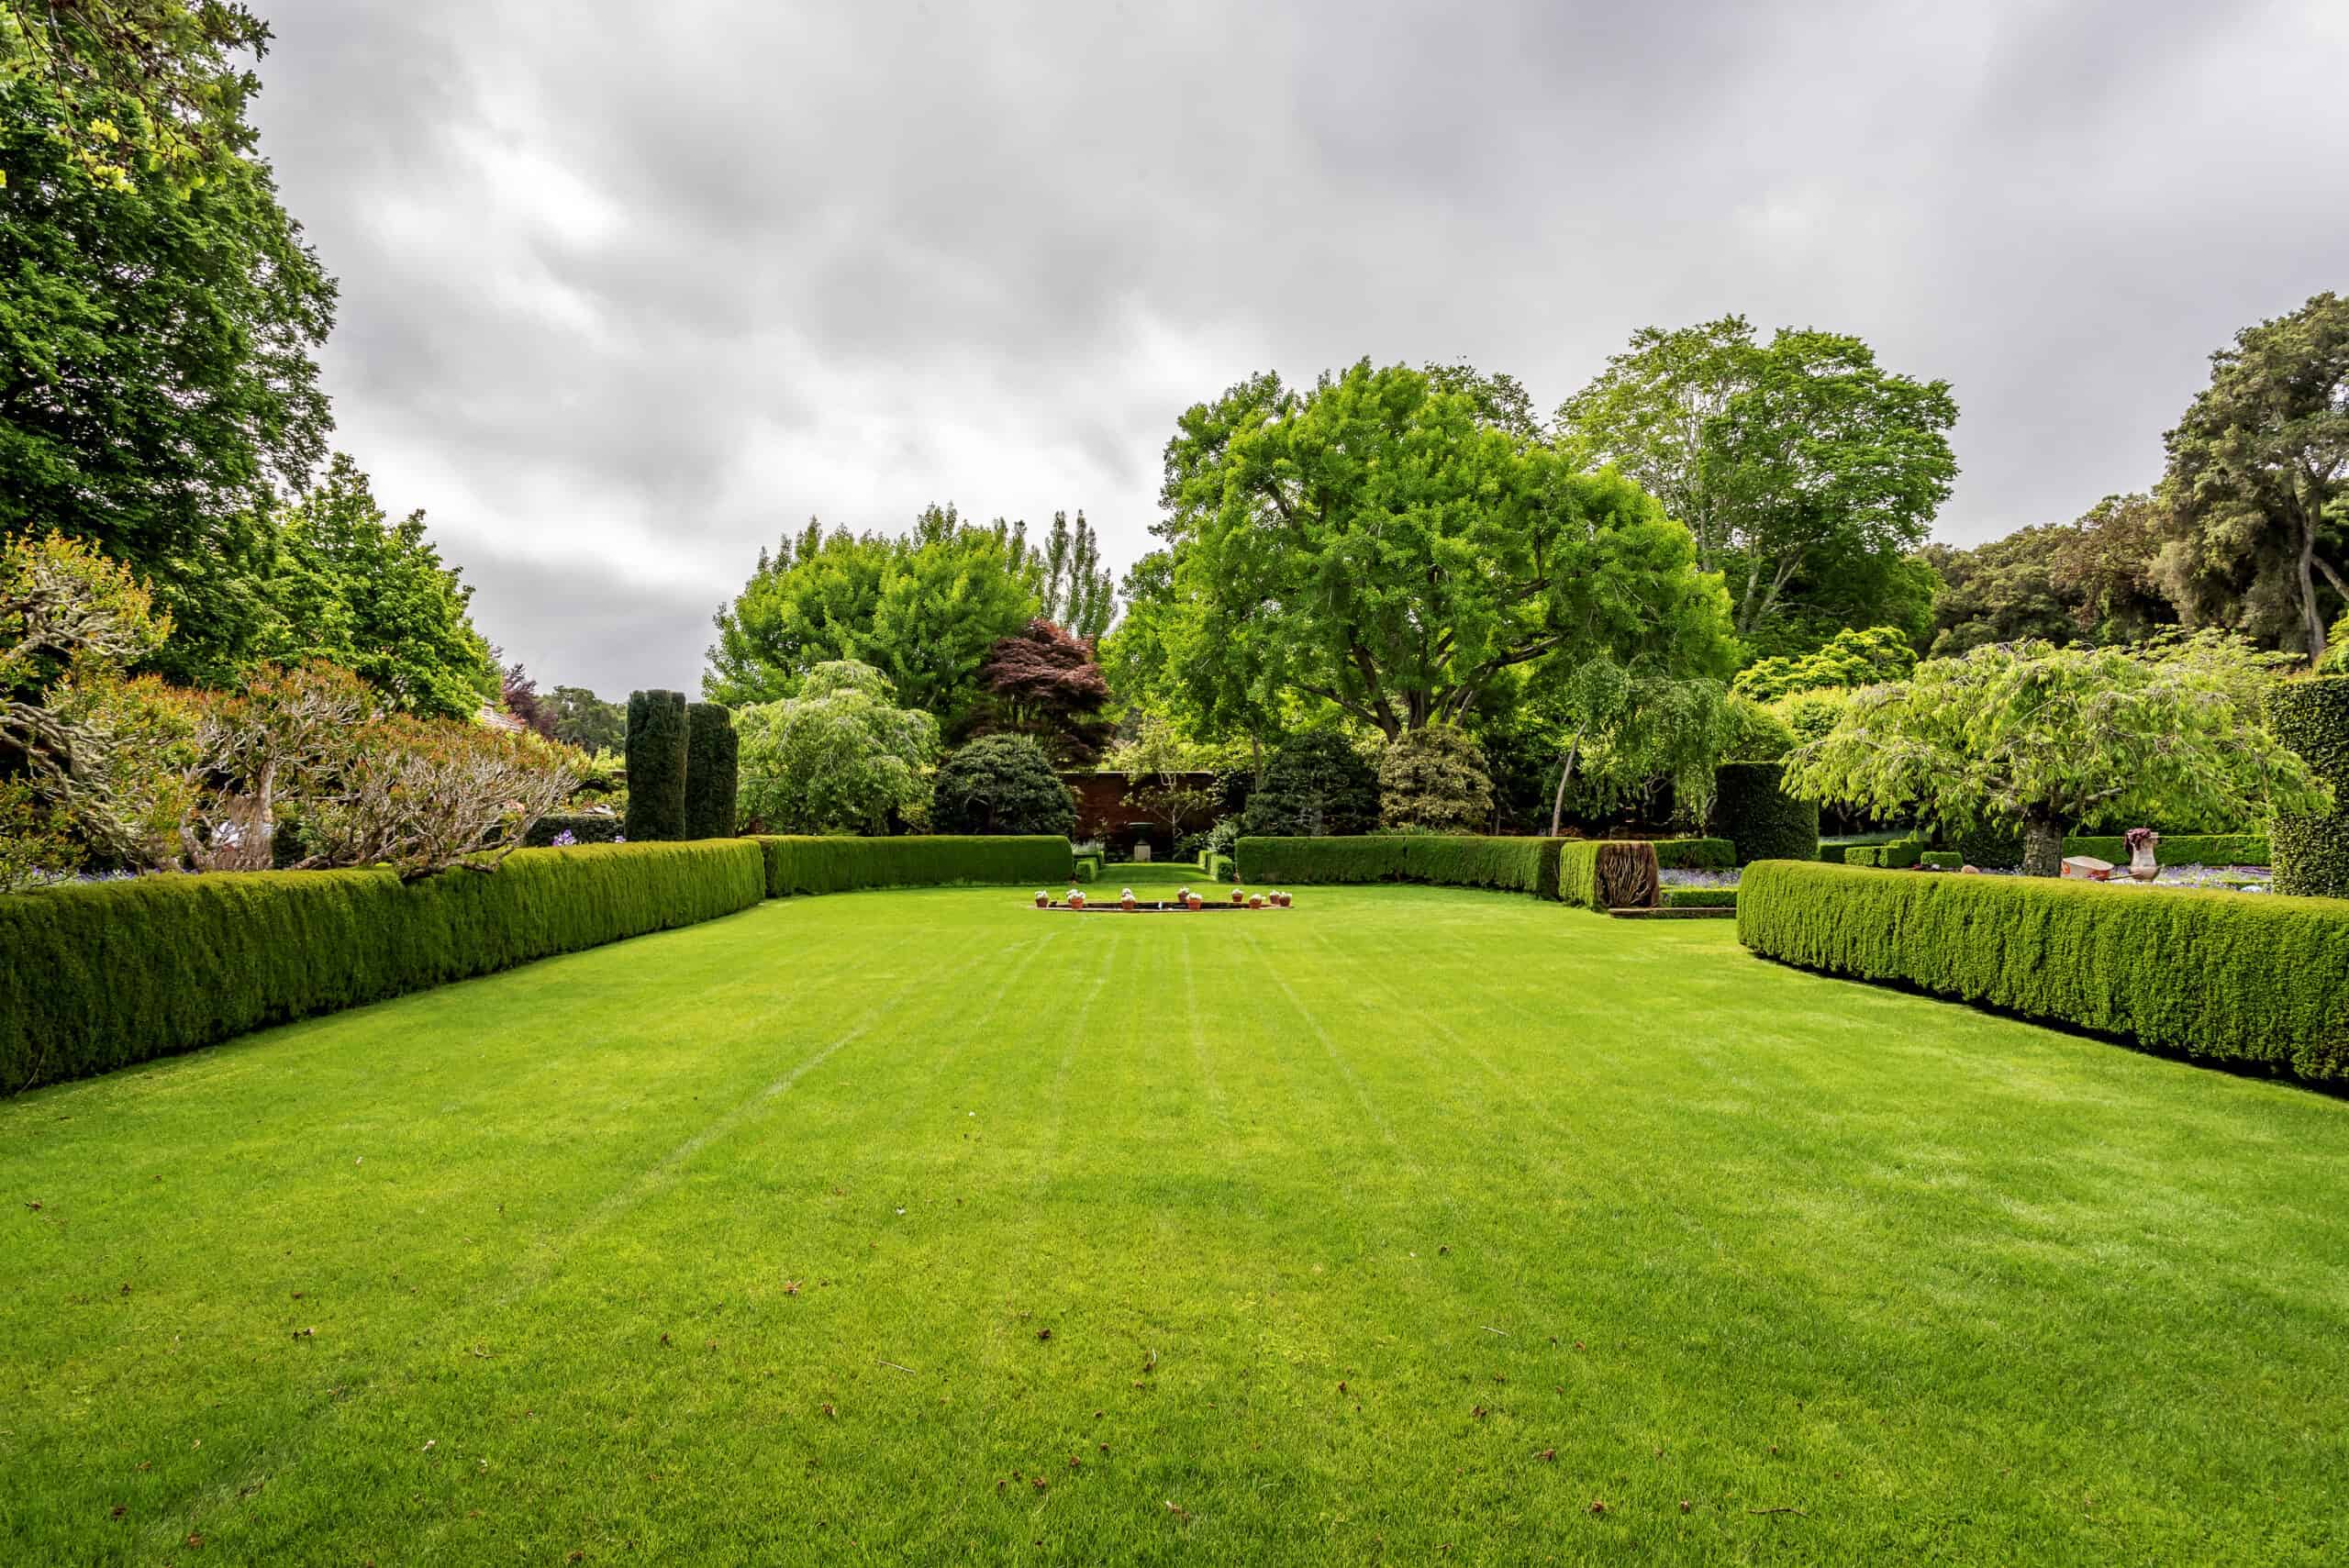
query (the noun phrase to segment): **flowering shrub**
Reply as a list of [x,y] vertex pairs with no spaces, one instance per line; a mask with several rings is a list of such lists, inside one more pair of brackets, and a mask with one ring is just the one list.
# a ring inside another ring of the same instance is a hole
[[573,832],[567,828],[555,835],[551,841],[551,847],[574,847],[578,841]]

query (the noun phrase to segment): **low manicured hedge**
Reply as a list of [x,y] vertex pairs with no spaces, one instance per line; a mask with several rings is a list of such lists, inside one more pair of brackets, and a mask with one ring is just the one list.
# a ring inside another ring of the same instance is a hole
[[[2164,865],[2268,865],[2270,854],[2269,840],[2266,834],[2236,834],[2163,835],[2156,848],[2157,860]],[[2124,838],[2118,836],[2077,836],[2065,838],[2063,852],[2067,856],[2091,856],[2119,864],[2127,864],[2131,858]]]
[[1851,865],[1892,869],[1903,869],[1917,866],[1925,851],[1925,842],[1916,840],[1902,840],[1879,844],[1853,846],[1844,850],[1842,862]]
[[1964,862],[1961,855],[1954,851],[1926,851],[1920,855],[1919,864],[1924,868],[1943,871],[1957,871],[1962,869]]
[[1669,907],[1735,907],[1737,901],[1737,889],[1733,887],[1720,888],[1699,887],[1668,887],[1663,890],[1663,906]]
[[886,887],[954,884],[1066,886],[1075,876],[1074,856],[1066,837],[1041,835],[933,835],[888,838],[761,836],[754,840],[764,855],[768,897]]
[[564,831],[570,831],[577,844],[610,843],[623,839],[624,819],[617,814],[571,813],[548,815],[538,819],[526,832],[525,843],[529,847],[547,847]]
[[641,934],[715,918],[758,904],[764,892],[759,853],[749,842],[720,841],[519,850],[492,873],[458,870],[406,884],[387,870],[162,875],[0,895],[0,1090],[11,1091],[107,1071],[222,1040],[258,1028],[374,1001]]
[[1220,884],[1237,881],[1234,857],[1216,851],[1205,855],[1204,863],[1207,876],[1209,881]]
[[1582,840],[1562,842],[1557,857],[1557,895],[1563,902],[1600,912],[1611,907],[1605,888],[1623,885],[1626,879],[1647,887],[1647,904],[1654,904],[1658,874],[1654,845],[1649,841]]
[[1884,876],[1850,867],[1768,863],[1745,872],[1737,906],[1740,940],[1757,954],[1833,974],[1894,984],[2199,1057],[2285,1068],[2310,1079],[2349,1078],[2349,902],[1969,875]]
[[1653,840],[1660,869],[1674,870],[1731,870],[1738,864],[1735,845],[1724,837]]
[[1334,837],[1281,837],[1241,838],[1236,845],[1239,873],[1253,885],[1401,882],[1513,890],[1553,900],[1558,896],[1558,848],[1564,840],[1442,834],[1388,834]]

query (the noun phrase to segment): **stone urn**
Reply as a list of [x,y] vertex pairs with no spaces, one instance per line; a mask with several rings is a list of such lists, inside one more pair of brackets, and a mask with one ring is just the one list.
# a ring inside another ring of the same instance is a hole
[[1048,892],[1039,891],[1035,895],[1035,906],[1041,908],[1050,907],[1051,900]]
[[2124,836],[2124,841],[2130,852],[2129,873],[2132,879],[2142,883],[2149,883],[2156,879],[2159,870],[2157,850],[2160,835],[2151,828],[2135,828],[2128,830]]
[[1186,890],[1183,900],[1189,910],[1197,911],[1203,907],[1203,899],[1198,894]]

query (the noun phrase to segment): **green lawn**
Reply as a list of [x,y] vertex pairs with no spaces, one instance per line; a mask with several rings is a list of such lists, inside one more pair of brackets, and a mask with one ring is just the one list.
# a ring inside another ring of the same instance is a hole
[[0,1104],[0,1560],[11,1563],[923,1562],[2329,1562],[2349,1555],[2349,1104],[1751,960],[1725,924],[1620,923],[1510,895],[1375,887],[1302,891],[1294,911],[1208,917],[1040,915],[1018,888],[802,898]]

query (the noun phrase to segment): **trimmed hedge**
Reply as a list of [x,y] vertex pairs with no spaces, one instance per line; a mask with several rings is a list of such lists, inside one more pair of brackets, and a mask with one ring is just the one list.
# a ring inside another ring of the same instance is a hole
[[885,887],[955,884],[1067,886],[1077,875],[1069,840],[1055,836],[998,835],[934,835],[885,838],[759,836],[753,840],[764,856],[766,896],[780,897]]
[[627,708],[626,759],[629,790],[624,827],[628,839],[636,844],[685,838],[687,740],[686,703],[682,693],[652,689],[632,693]]
[[1819,857],[1820,818],[1817,804],[1789,796],[1780,786],[1785,764],[1774,762],[1724,763],[1716,772],[1717,795],[1711,819],[1714,833],[1733,842],[1737,865],[1763,860],[1786,859],[1814,861]]
[[526,831],[525,843],[527,847],[547,847],[563,831],[570,831],[577,844],[611,843],[623,838],[624,821],[619,816],[591,813],[559,813],[541,817]]
[[1846,864],[1887,869],[1903,869],[1917,866],[1925,851],[1925,841],[1910,839],[1878,844],[1848,847],[1842,853],[1842,862]]
[[1963,868],[1963,858],[1954,851],[1928,851],[1920,855],[1919,864],[1924,868],[1945,871],[1957,871]]
[[2305,760],[2335,792],[2334,810],[2324,814],[2278,814],[2271,826],[2275,885],[2279,894],[2349,898],[2349,676],[2330,676],[2282,684],[2269,696],[2269,717],[2278,738]]
[[[2271,845],[2267,834],[2247,834],[2163,835],[2156,851],[2158,862],[2166,865],[2268,865]],[[2125,866],[2131,859],[2124,837],[2098,835],[2067,837],[2063,847],[2065,856],[2092,856]]]
[[1237,878],[1234,857],[1218,852],[1210,852],[1205,857],[1204,864],[1207,876],[1209,881],[1220,884],[1236,882]]
[[1242,837],[1236,845],[1239,873],[1252,884],[1405,882],[1443,885],[1500,888],[1555,900],[1558,895],[1558,848],[1565,840],[1440,834],[1397,834],[1332,837]]
[[[1603,889],[1609,884],[1620,885],[1624,878],[1646,884],[1652,895],[1656,891],[1658,872],[1653,843],[1641,840],[1579,840],[1562,842],[1557,857],[1558,897],[1565,903],[1602,912],[1611,906]],[[1637,863],[1644,858],[1644,869]]]
[[2309,1079],[2349,1078],[2349,905],[2327,900],[2187,890],[2160,891],[2055,880],[1953,875],[1884,877],[1849,867],[1768,863],[1745,873],[1737,906],[1740,940],[1759,955],[1842,976],[1894,984],[2200,1057],[2287,1068]]
[[1720,888],[1697,887],[1668,887],[1663,890],[1663,904],[1667,907],[1735,907],[1737,903],[1737,889],[1733,887]]
[[1653,840],[1660,868],[1674,870],[1731,870],[1738,863],[1735,845],[1726,838],[1698,838],[1676,840]]
[[758,851],[750,843],[611,845],[517,851],[493,873],[459,870],[406,884],[388,870],[161,875],[0,896],[0,1089],[10,1091],[104,1072],[217,1042],[259,1028],[356,1006],[638,935],[711,919],[758,904],[764,890]]
[[694,840],[736,837],[739,785],[739,738],[733,728],[731,711],[722,704],[701,702],[687,705],[687,758],[684,802],[684,837]]

